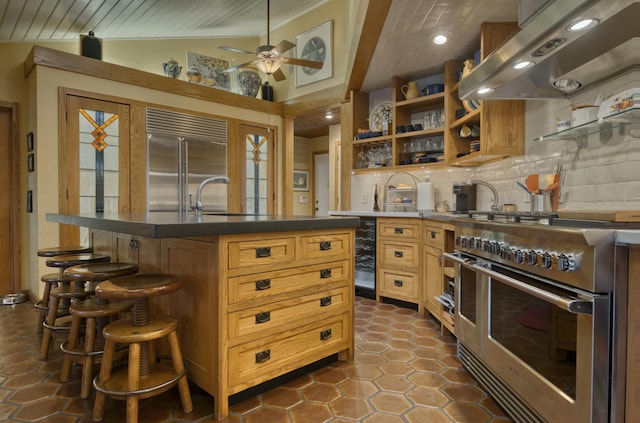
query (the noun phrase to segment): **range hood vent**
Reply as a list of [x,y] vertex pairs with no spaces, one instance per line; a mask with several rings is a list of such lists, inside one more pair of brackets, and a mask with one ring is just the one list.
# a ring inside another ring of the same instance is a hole
[[[493,52],[465,78],[459,84],[459,95],[461,99],[496,99],[563,98],[576,93],[580,89],[640,65],[640,0],[555,0],[540,11],[513,37]],[[584,18],[593,18],[599,21],[598,25],[586,31],[571,32],[566,29],[568,25]],[[580,85],[565,84],[565,89],[556,88],[553,83],[560,80],[578,81]],[[517,62],[534,61],[534,66],[519,70],[512,68]],[[482,87],[494,90],[481,95],[476,92]]]

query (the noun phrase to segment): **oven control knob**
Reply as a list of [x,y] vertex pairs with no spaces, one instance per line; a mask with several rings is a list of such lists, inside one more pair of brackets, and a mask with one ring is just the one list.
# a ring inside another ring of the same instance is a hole
[[483,248],[483,242],[482,238],[476,236],[474,244],[475,249],[480,250],[484,249]]
[[530,265],[537,265],[538,259],[538,255],[536,251],[534,250],[529,250],[527,253],[527,263]]
[[469,238],[466,236],[460,236],[459,239],[459,246],[466,248],[469,246]]
[[501,246],[499,245],[501,244],[496,241],[491,241],[491,253],[495,254],[499,254],[500,252]]
[[570,272],[575,270],[576,266],[576,264],[575,260],[572,255],[560,254],[558,257],[557,264],[557,268],[558,270]]
[[506,260],[510,260],[512,254],[512,249],[511,249],[507,247],[503,247],[501,250],[500,255],[502,259]]
[[475,244],[475,238],[473,237],[469,237],[468,242],[468,248],[474,248]]
[[488,240],[484,240],[483,243],[483,250],[486,252],[490,252],[491,250],[491,242]]
[[551,268],[553,263],[552,255],[549,253],[545,253],[541,255],[541,266],[544,268]]
[[513,251],[513,262],[517,264],[523,264],[525,259],[525,254],[522,250],[518,249],[517,249]]

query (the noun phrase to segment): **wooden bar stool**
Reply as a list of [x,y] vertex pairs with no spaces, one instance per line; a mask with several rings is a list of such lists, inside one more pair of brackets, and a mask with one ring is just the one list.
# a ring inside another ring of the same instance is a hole
[[[177,319],[163,315],[149,316],[149,298],[174,292],[182,286],[177,276],[164,274],[147,274],[142,275],[127,276],[102,282],[96,288],[96,296],[111,299],[129,299],[134,301],[132,318],[121,319],[107,325],[104,329],[105,346],[100,373],[94,380],[96,396],[93,414],[93,421],[103,421],[106,396],[116,399],[127,399],[126,423],[138,423],[138,400],[148,398],[166,391],[177,383],[184,413],[192,412],[193,407],[177,335]],[[168,338],[173,366],[155,361],[155,353],[150,342],[164,337]],[[129,344],[128,368],[112,371],[115,348],[118,343]]]
[[[42,324],[45,320],[48,313],[49,296],[51,289],[57,287],[61,278],[60,272],[43,275],[40,280],[45,284],[42,299],[33,305],[39,310],[39,315],[36,328],[37,332],[42,332],[43,328]],[[76,246],[58,246],[38,250],[37,255],[40,257],[52,257],[62,255],[88,253],[92,253],[92,247]]]
[[[95,292],[93,286],[86,288],[86,282],[82,281],[76,281],[71,286],[69,282],[63,281],[63,285],[51,290],[47,317],[43,323],[43,334],[39,357],[42,360],[47,360],[52,336],[64,332],[66,335],[70,329],[69,325],[56,323],[60,308],[68,308],[72,300],[78,300],[85,299]],[[66,268],[83,264],[110,261],[110,256],[105,254],[83,253],[51,257],[47,259],[46,263],[48,267],[58,268],[61,273],[62,277],[64,277],[63,273]]]
[[[64,382],[70,380],[72,363],[77,362],[82,363],[81,392],[81,398],[89,398],[91,391],[91,383],[94,363],[101,358],[104,345],[102,330],[107,324],[132,307],[132,301],[109,301],[102,298],[90,298],[85,300],[75,302],[70,306],[71,322],[69,338],[59,346],[65,354],[60,380]],[[80,281],[95,283],[117,277],[131,275],[138,272],[138,265],[131,263],[92,263],[66,268],[63,276],[71,282]],[[84,342],[82,342],[81,329],[85,322]]]

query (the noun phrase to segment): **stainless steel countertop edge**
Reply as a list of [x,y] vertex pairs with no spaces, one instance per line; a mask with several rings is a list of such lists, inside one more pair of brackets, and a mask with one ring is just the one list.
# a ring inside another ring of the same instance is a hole
[[155,213],[126,214],[80,214],[74,215],[47,213],[46,217],[48,221],[151,238],[174,238],[213,235],[271,232],[357,227],[359,223],[359,217],[323,217],[301,216],[258,215],[237,216],[205,215],[197,222],[193,213],[159,212]]

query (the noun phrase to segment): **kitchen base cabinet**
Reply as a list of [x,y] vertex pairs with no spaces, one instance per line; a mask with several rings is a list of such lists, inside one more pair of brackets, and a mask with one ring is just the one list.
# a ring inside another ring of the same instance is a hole
[[378,218],[377,223],[377,255],[376,259],[377,277],[377,300],[381,301],[385,298],[393,299],[420,305],[420,283],[421,271],[420,260],[421,256],[420,229],[420,219]]
[[138,261],[141,267],[178,275],[183,283],[181,289],[169,296],[159,297],[152,306],[178,319],[178,334],[189,379],[213,396],[216,419],[227,417],[229,396],[337,353],[338,359],[352,361],[354,356],[353,312],[354,304],[354,228],[299,231],[152,239],[92,230],[91,238],[99,251],[107,252],[119,260]]
[[450,263],[443,259],[443,251],[452,252],[454,247],[454,226],[447,223],[425,220],[422,223],[423,256],[424,276],[421,288],[422,294],[420,308],[422,312],[427,311],[441,322],[441,329],[454,334],[454,323],[451,309],[444,306],[437,298],[449,297],[453,301],[453,294],[451,286],[453,279],[453,268]]

